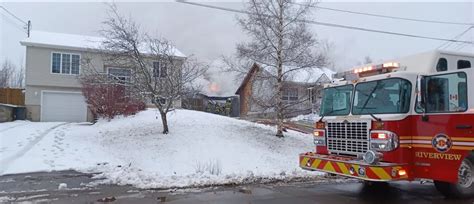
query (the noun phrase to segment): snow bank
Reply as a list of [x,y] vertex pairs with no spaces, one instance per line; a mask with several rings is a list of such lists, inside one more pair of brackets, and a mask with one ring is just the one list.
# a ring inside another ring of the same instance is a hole
[[[196,186],[232,183],[242,183],[265,180],[282,180],[317,176],[317,173],[304,171],[298,167],[298,153],[312,151],[313,147],[311,136],[291,131],[287,133],[285,138],[280,139],[274,136],[274,128],[259,124],[201,112],[185,110],[179,110],[169,113],[170,134],[166,135],[161,134],[161,123],[158,119],[156,110],[151,109],[139,113],[135,116],[118,118],[111,121],[100,121],[94,125],[74,124],[61,125],[45,135],[42,140],[15,159],[10,164],[0,167],[0,174],[73,169],[84,172],[101,172],[95,177],[104,179],[98,183],[128,184],[143,188],[162,188]],[[24,132],[41,132],[51,126],[44,127],[39,123],[32,123],[23,128],[6,130],[13,134]],[[1,134],[2,141],[11,139]],[[4,157],[2,152],[0,158],[3,164]]]

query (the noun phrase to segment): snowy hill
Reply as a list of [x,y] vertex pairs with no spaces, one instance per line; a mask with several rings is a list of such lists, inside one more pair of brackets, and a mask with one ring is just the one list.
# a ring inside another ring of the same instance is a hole
[[0,124],[0,159],[2,163],[0,174],[73,169],[84,172],[102,172],[96,177],[105,179],[100,183],[129,184],[144,188],[160,188],[194,186],[246,182],[262,179],[289,179],[297,177],[313,177],[318,173],[302,171],[298,166],[298,153],[310,151],[314,148],[311,136],[291,131],[282,140],[273,136],[275,130],[271,127],[207,113],[184,110],[177,110],[169,114],[170,135],[161,135],[161,122],[156,119],[157,111],[152,109],[141,112],[135,116],[120,118],[109,121],[100,121],[94,125],[76,124],[17,122]]

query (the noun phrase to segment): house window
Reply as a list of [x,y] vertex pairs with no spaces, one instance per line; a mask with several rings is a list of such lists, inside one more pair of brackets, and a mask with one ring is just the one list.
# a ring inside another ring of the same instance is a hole
[[166,99],[162,98],[160,98],[159,101],[160,104],[165,105],[166,103]]
[[68,54],[62,54],[61,67],[62,67],[61,72],[63,74],[70,74],[71,69],[70,71],[71,62],[70,55]]
[[160,63],[158,62],[153,62],[153,77],[159,77],[160,72],[159,74],[160,69],[159,71],[160,65],[159,67]]
[[108,67],[108,74],[114,79],[120,82],[130,82],[131,76],[131,69],[125,68],[114,68],[110,67],[109,69]]
[[298,99],[298,89],[296,88],[285,88],[287,89],[283,89],[282,98],[282,100],[287,101],[297,101]]
[[311,101],[309,102],[313,103],[317,103],[320,101],[318,100],[319,92],[320,88],[318,87],[314,87],[310,89],[309,88],[309,93],[310,97],[309,97]]
[[470,61],[466,60],[458,60],[457,63],[457,68],[460,69],[471,68],[471,64]]
[[167,70],[165,66],[161,66],[161,63],[159,62],[153,62],[153,77],[166,77],[167,75]]
[[166,66],[161,66],[160,69],[161,67],[160,77],[167,77],[167,70]]
[[52,53],[52,57],[51,70],[52,73],[73,75],[77,75],[79,74],[80,66],[80,55],[75,54],[57,53]]
[[57,53],[53,53],[52,60],[52,73],[60,73],[61,69],[61,54]]
[[79,74],[80,58],[80,56],[78,55],[72,55],[71,68],[71,74]]
[[158,103],[162,105],[166,105],[167,100],[164,98],[163,97],[159,97],[155,96],[154,98],[153,96],[152,103]]

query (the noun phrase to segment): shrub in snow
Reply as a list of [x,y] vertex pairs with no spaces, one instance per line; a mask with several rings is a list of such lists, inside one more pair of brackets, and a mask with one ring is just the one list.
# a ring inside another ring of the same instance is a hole
[[133,96],[133,94],[129,91],[125,85],[116,82],[112,83],[102,82],[102,83],[84,78],[81,82],[82,82],[82,88],[83,94],[86,98],[86,102],[89,106],[95,118],[104,118],[111,119],[118,115],[132,115],[140,111],[145,109],[145,103],[138,97]]

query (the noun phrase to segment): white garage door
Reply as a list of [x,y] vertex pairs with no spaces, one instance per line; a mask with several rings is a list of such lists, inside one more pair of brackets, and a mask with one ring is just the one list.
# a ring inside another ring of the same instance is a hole
[[85,122],[87,118],[87,106],[85,102],[85,99],[81,93],[46,92],[43,92],[42,100],[41,115],[41,121],[50,122],[56,121],[67,122]]

